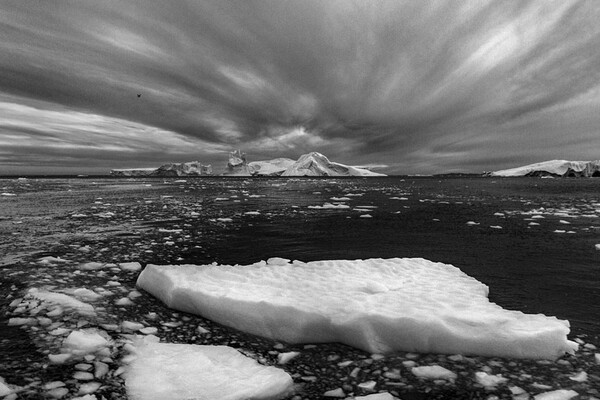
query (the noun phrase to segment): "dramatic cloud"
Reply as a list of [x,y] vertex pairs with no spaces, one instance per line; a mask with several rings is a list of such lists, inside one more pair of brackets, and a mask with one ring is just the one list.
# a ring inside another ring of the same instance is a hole
[[84,167],[101,173],[112,167],[156,165],[168,161],[198,160],[224,165],[228,149],[243,148],[252,160],[283,156],[296,157],[313,149],[347,164],[387,164],[391,173],[420,173],[492,170],[551,158],[597,159],[600,146],[600,24],[600,8],[592,1],[365,1],[276,0],[202,1],[56,1],[9,0],[0,3],[0,172],[55,168],[62,171]]

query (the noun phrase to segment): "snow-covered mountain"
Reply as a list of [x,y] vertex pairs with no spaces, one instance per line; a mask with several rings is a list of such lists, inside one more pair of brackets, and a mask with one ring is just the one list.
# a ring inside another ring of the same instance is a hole
[[332,162],[325,156],[317,152],[313,152],[303,155],[293,164],[284,171],[281,176],[362,176],[366,177],[371,176],[385,176],[385,174],[378,173],[362,168],[350,166],[338,163]]
[[578,161],[556,160],[552,160],[515,168],[497,171],[490,173],[489,176],[506,177],[533,176],[549,176],[572,177],[600,177],[600,160],[592,161]]

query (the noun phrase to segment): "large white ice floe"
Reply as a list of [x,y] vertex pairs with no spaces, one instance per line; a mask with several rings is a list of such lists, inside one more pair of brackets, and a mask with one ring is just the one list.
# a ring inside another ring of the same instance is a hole
[[137,285],[155,296],[172,308],[200,315],[222,324],[257,335],[293,343],[340,342],[374,353],[405,351],[544,359],[554,359],[577,348],[577,344],[568,340],[569,322],[540,314],[530,315],[517,311],[506,310],[488,300],[488,287],[453,266],[421,259],[398,259],[338,260],[303,262],[274,258],[247,266],[209,265],[192,265],[170,266],[148,265],[138,278]]
[[275,367],[261,365],[254,360],[243,355],[233,348],[225,346],[211,346],[184,344],[159,343],[152,337],[147,337],[143,340],[136,340],[133,347],[135,357],[126,370],[126,385],[128,397],[133,400],[187,400],[191,399],[202,400],[237,400],[252,399],[261,400],[282,398],[289,394],[293,386],[293,379],[284,371]]

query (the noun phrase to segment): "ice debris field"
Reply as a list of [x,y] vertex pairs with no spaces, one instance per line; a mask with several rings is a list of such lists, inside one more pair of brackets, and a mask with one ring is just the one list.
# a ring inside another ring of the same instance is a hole
[[577,343],[568,340],[569,322],[540,314],[530,315],[517,311],[506,310],[488,300],[488,287],[453,266],[421,259],[398,259],[338,260],[303,262],[277,258],[245,266],[215,265],[148,265],[138,278],[137,285],[158,298],[171,308],[199,315],[217,322],[252,334],[293,343],[340,342],[373,353],[388,353],[396,351],[412,351],[425,353],[462,354],[519,358],[554,359],[577,350]]

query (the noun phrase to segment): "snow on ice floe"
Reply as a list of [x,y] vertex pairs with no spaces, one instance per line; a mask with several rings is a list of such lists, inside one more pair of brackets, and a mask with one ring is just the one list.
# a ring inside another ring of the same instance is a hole
[[577,348],[577,344],[568,340],[569,322],[539,314],[531,315],[504,309],[488,300],[488,287],[453,266],[421,259],[398,259],[338,260],[304,262],[274,258],[247,266],[209,265],[194,265],[168,266],[148,265],[138,278],[137,285],[155,296],[172,308],[200,315],[222,324],[257,335],[294,343],[340,342],[374,353],[387,353],[395,351],[414,351],[428,353],[463,354],[523,358],[554,359]]
[[186,344],[159,343],[156,337],[148,336],[143,339],[136,339],[131,349],[135,358],[128,366],[125,377],[128,397],[133,400],[159,400],[168,399],[175,400],[200,399],[213,400],[274,399],[283,398],[291,392],[293,385],[292,377],[284,371],[275,367],[261,365],[254,360],[243,355],[235,349],[227,346],[210,346]]

